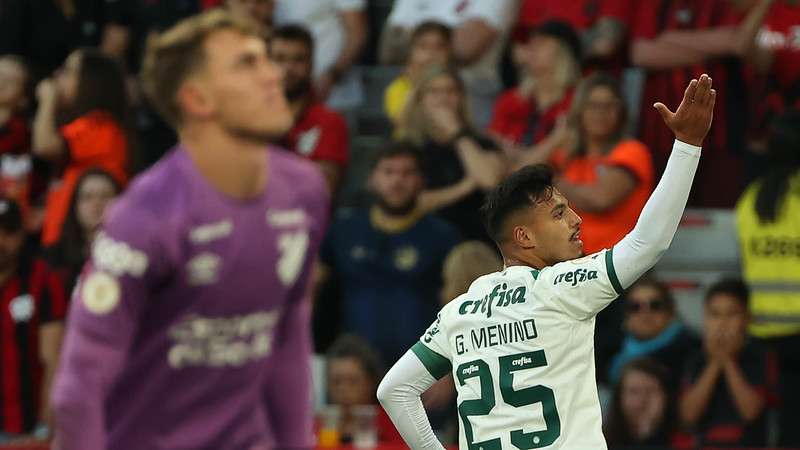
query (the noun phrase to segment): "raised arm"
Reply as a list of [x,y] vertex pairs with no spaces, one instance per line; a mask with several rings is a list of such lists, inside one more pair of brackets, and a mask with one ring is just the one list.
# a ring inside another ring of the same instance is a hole
[[46,79],[41,81],[37,87],[36,92],[39,105],[33,122],[32,145],[33,154],[49,160],[53,160],[61,158],[66,152],[66,147],[63,139],[58,130],[56,119],[58,104],[58,92],[54,81],[50,79]]
[[643,209],[638,221],[633,230],[613,248],[613,259],[617,276],[623,288],[627,288],[657,262],[670,245],[682,216],[699,161],[702,143],[710,128],[712,122],[716,93],[712,88],[712,79],[704,74],[697,80],[692,80],[686,90],[682,101],[676,112],[671,112],[663,103],[657,103],[653,106],[658,110],[668,127],[674,132],[676,139],[672,152],[661,180]]

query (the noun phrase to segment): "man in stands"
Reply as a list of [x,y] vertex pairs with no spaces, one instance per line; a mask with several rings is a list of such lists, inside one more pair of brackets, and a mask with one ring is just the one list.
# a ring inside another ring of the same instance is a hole
[[336,189],[346,167],[348,156],[348,132],[346,122],[340,114],[328,108],[315,97],[312,78],[314,42],[311,34],[305,29],[296,25],[286,25],[275,30],[271,38],[269,48],[270,57],[284,72],[283,88],[294,117],[294,124],[284,141],[286,147],[316,162],[325,177],[332,192]]

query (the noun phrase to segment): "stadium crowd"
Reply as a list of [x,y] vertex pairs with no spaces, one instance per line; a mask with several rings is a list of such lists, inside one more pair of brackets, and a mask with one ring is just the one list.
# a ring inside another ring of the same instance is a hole
[[[278,145],[314,161],[326,179],[335,204],[314,277],[315,409],[339,404],[341,440],[351,439],[355,408],[377,402],[374,393],[383,371],[419,338],[444,304],[463,293],[475,278],[503,268],[477,214],[485,193],[512,171],[528,164],[549,163],[558,173],[557,187],[582,217],[581,235],[587,255],[611,246],[632,229],[666,163],[673,139],[651,104],[678,105],[688,80],[708,72],[718,92],[713,128],[706,142],[688,207],[727,210],[736,218],[736,232],[727,245],[739,247],[739,276],[722,276],[704,288],[702,327],[692,326],[679,314],[674,288],[655,272],[644,277],[598,318],[596,333],[597,369],[609,448],[800,447],[800,414],[793,407],[800,399],[800,1],[792,0],[135,0],[0,0],[0,443],[50,438],[49,390],[57,369],[69,298],[93,246],[105,210],[136,175],[156,163],[177,140],[142,93],[138,74],[147,37],[190,15],[215,7],[258,22],[273,61],[284,71],[283,89],[294,115],[294,126]],[[446,377],[422,397],[441,441],[457,443],[458,418],[452,377]],[[387,416],[379,410],[380,442],[402,442]]]

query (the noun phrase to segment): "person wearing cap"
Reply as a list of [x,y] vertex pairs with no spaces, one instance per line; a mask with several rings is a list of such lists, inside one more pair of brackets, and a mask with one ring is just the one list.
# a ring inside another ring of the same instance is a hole
[[3,355],[0,376],[0,443],[27,440],[46,440],[49,436],[47,424],[51,418],[47,400],[57,364],[58,356],[67,304],[67,294],[60,277],[46,265],[44,261],[34,256],[32,249],[24,245],[26,236],[20,206],[12,200],[0,197],[0,316],[0,351]]
[[532,150],[541,145],[557,148],[562,146],[568,134],[563,118],[570,108],[574,87],[580,78],[581,41],[575,30],[565,22],[548,21],[528,33],[520,49],[524,73],[523,78],[519,85],[503,93],[496,101],[492,120],[488,130],[502,142],[512,160],[517,159],[522,153]]

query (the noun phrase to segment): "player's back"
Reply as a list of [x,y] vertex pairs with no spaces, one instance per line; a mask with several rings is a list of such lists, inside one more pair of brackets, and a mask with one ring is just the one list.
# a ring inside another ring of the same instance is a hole
[[460,449],[551,448],[590,449],[607,448],[602,433],[601,414],[596,385],[594,355],[594,317],[599,307],[618,295],[607,273],[605,251],[592,256],[539,270],[517,265],[475,280],[468,292],[444,307],[437,321],[413,349],[429,369],[436,366],[441,371],[452,369],[458,394],[458,410],[461,422]]

